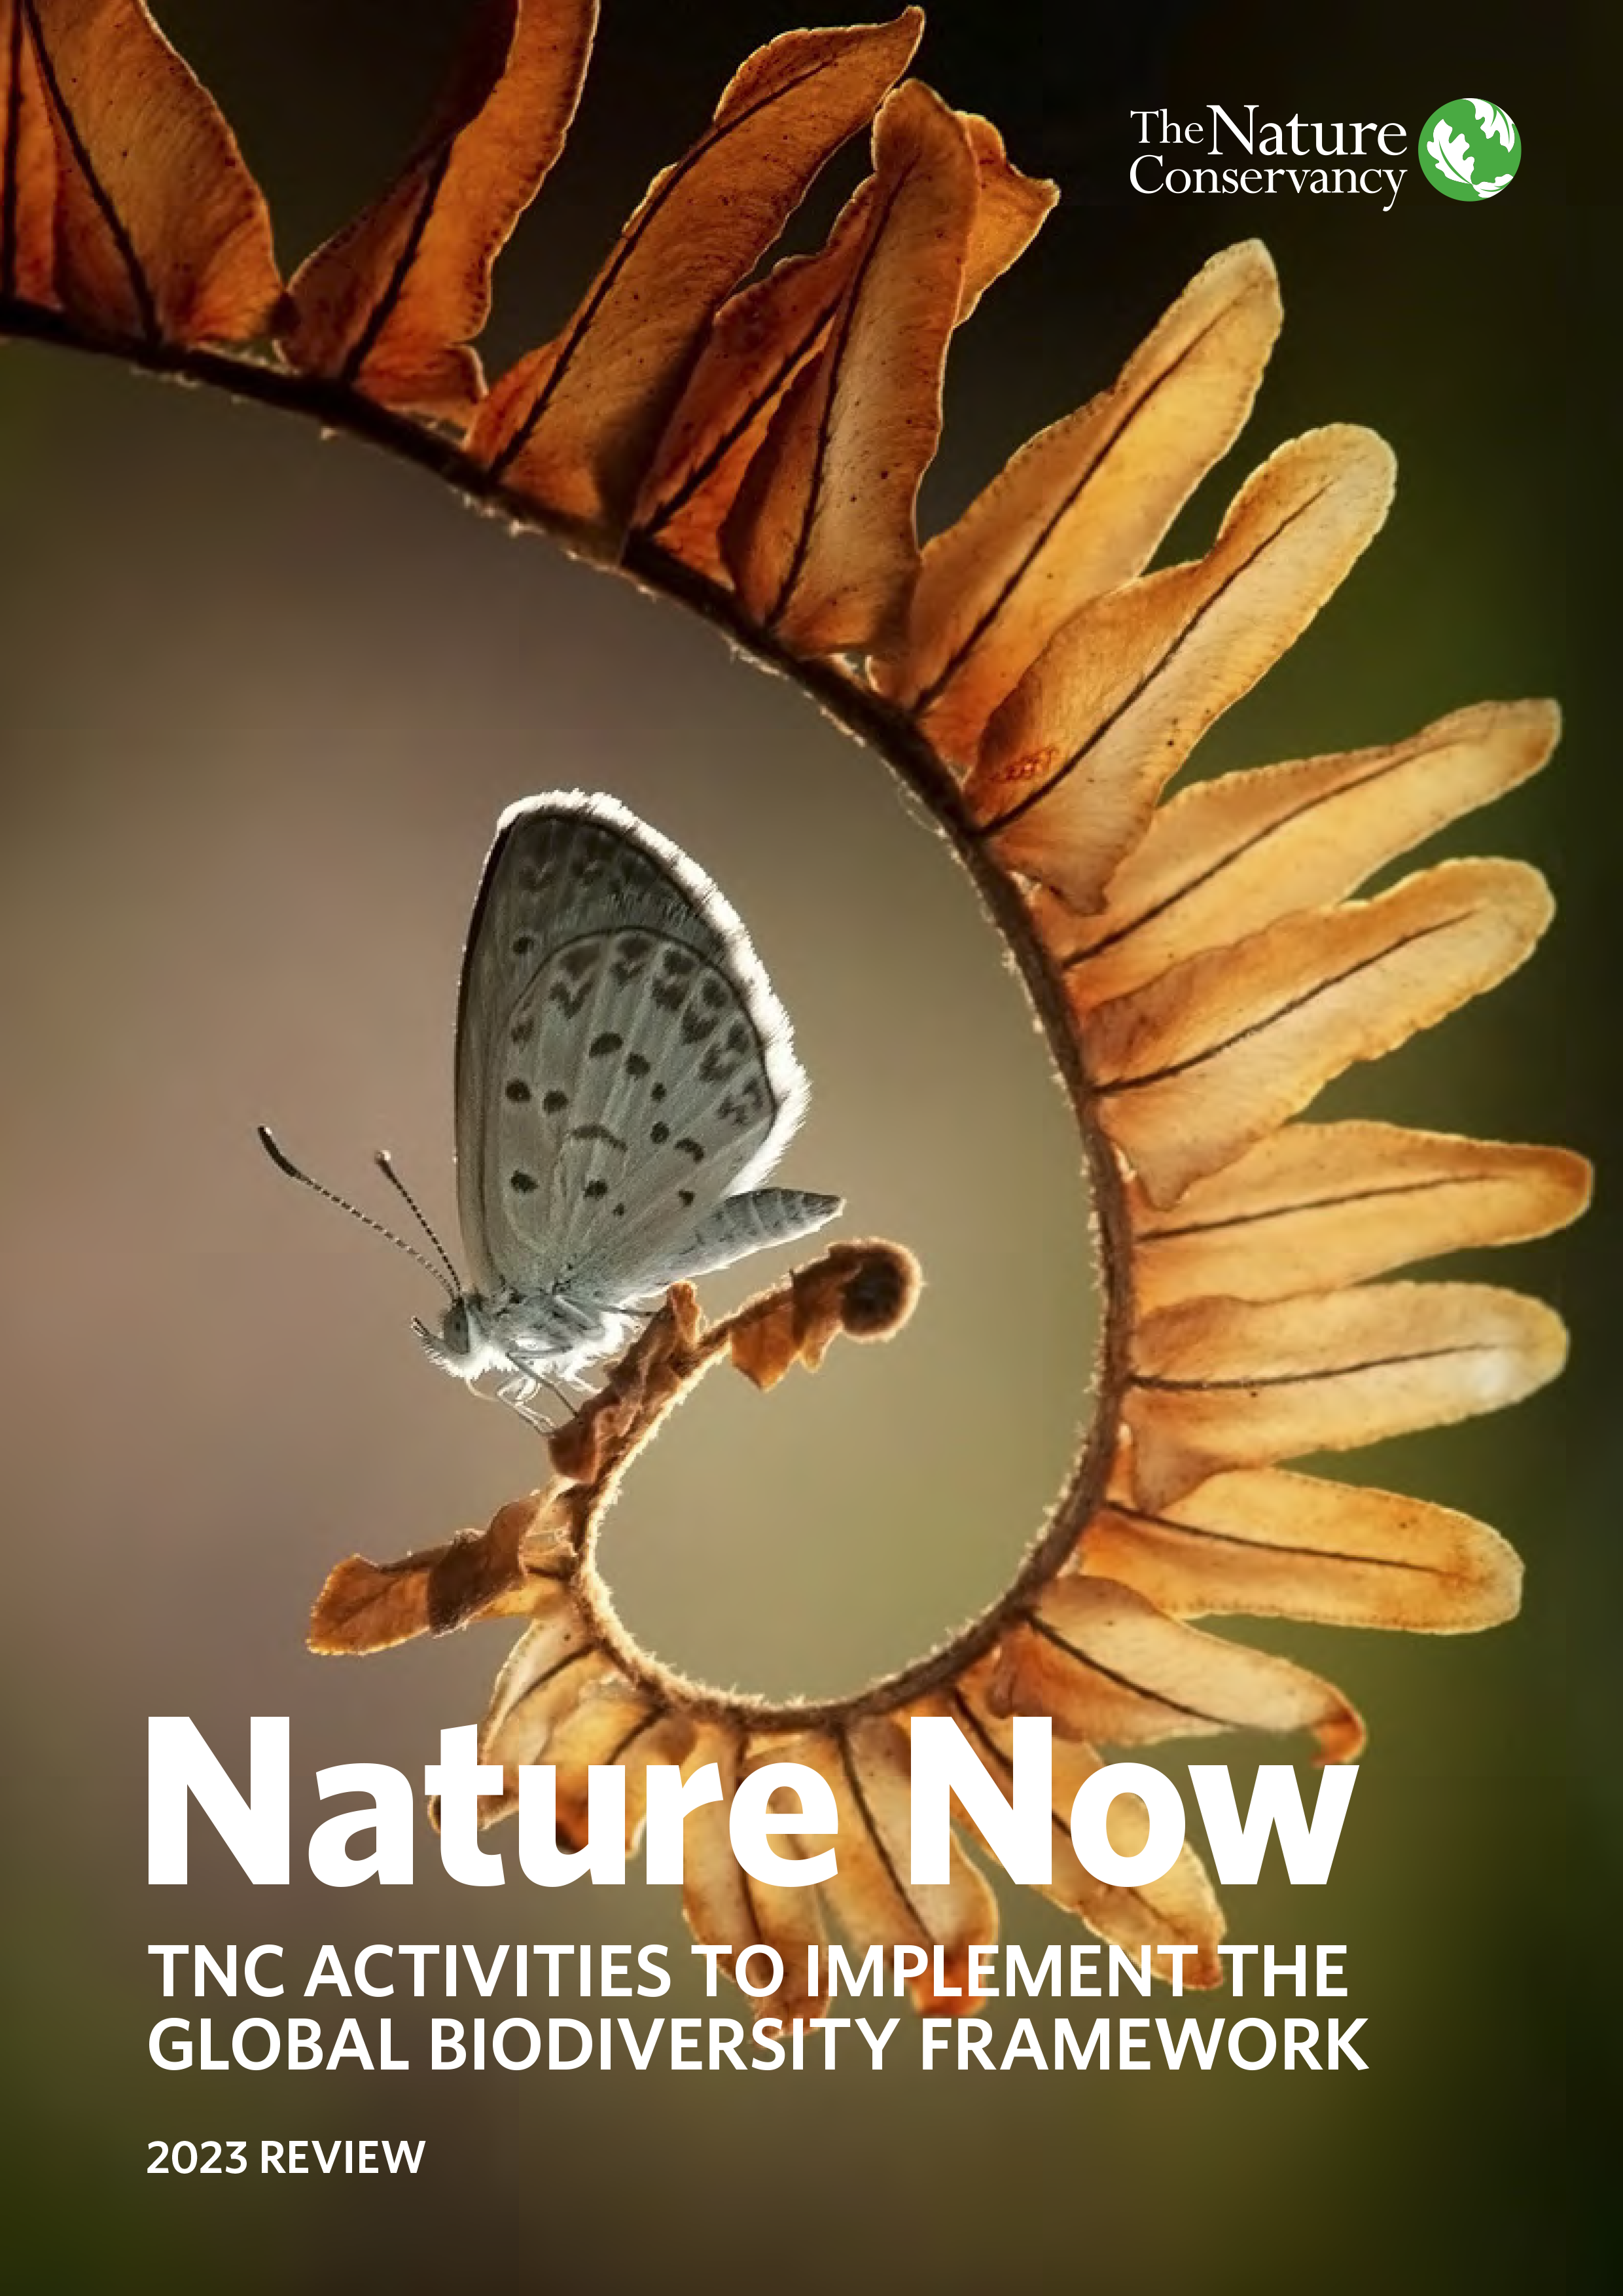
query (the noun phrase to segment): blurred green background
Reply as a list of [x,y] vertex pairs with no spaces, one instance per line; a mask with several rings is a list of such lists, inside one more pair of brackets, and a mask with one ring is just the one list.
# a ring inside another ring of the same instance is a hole
[[[413,1272],[275,1178],[250,1138],[265,1117],[333,1184],[365,1189],[376,1141],[448,1220],[449,1028],[466,909],[496,813],[518,793],[572,783],[611,788],[700,857],[742,910],[795,1021],[816,1097],[783,1177],[848,1194],[851,1227],[907,1241],[930,1281],[911,1330],[762,1400],[718,1375],[638,1467],[605,1557],[629,1623],[674,1661],[769,1693],[837,1691],[909,1656],[996,1591],[1041,1515],[1083,1410],[1094,1318],[1083,1198],[1067,1120],[1012,983],[955,867],[863,753],[679,615],[473,518],[422,475],[276,417],[15,345],[0,355],[0,939],[9,986],[4,1201],[13,1857],[5,1942],[17,2284],[29,2289],[422,2286],[479,2274],[966,2290],[1045,2271],[1136,2290],[1600,2285],[1603,2117],[1566,2108],[1571,2079],[1617,2061],[1607,1924],[1619,1882],[1612,1718],[1620,1469],[1607,1208],[1575,1235],[1468,1270],[1541,1290],[1571,1317],[1578,1349],[1567,1381],[1512,1414],[1367,1454],[1355,1472],[1485,1514],[1527,1555],[1526,1613],[1491,1636],[1439,1642],[1265,1627],[1254,1634],[1345,1684],[1373,1734],[1331,1886],[1229,1891],[1231,1937],[1346,1943],[1365,2075],[922,2076],[909,2022],[885,2075],[716,2076],[164,2076],[146,2063],[160,1939],[356,1948],[374,1939],[684,1939],[672,1891],[471,1893],[445,1880],[424,1834],[414,1893],[325,1891],[299,1872],[322,1763],[431,1759],[439,1726],[476,1718],[507,1637],[497,1628],[343,1665],[304,1653],[306,1607],[333,1559],[430,1543],[536,1480],[525,1431],[428,1372],[406,1326],[429,1303]],[[1580,13],[1406,4],[1346,10],[937,0],[919,69],[1065,192],[1059,215],[961,340],[927,520],[949,518],[1025,434],[1096,390],[1209,251],[1258,233],[1280,262],[1288,324],[1250,430],[1174,537],[1199,549],[1250,461],[1320,421],[1368,422],[1394,441],[1403,475],[1389,529],[1293,655],[1202,746],[1201,770],[1388,739],[1477,697],[1555,692],[1570,713],[1556,770],[1437,848],[1519,852],[1550,870],[1562,913],[1538,961],[1487,1004],[1329,1096],[1334,1109],[1600,1150],[1616,1095],[1616,773],[1600,719],[1614,647],[1591,603],[1608,521],[1596,442],[1608,369],[1586,335],[1611,215],[1582,178]],[[270,195],[287,267],[379,184],[415,134],[463,16],[458,0],[165,0],[160,17],[222,101]],[[692,138],[738,58],[796,18],[758,0],[606,0],[598,64],[565,160],[500,267],[494,366],[552,330],[650,174]],[[1468,88],[1511,111],[1528,152],[1511,193],[1478,210],[1436,198],[1412,168],[1398,201],[1132,196],[1130,106],[1420,122]],[[293,1717],[295,1882],[256,1891],[201,1824],[186,1892],[145,1890],[143,1718],[187,1712],[242,1777],[250,1713]],[[428,2135],[416,2182],[149,2179],[146,2137]],[[1032,1948],[1070,1932],[1041,1899],[1004,1888],[1006,1931]],[[1245,1764],[1275,1751],[1242,1741],[1167,1752]],[[857,166],[849,154],[804,221],[808,236]],[[685,1974],[665,2012],[706,2006]]]

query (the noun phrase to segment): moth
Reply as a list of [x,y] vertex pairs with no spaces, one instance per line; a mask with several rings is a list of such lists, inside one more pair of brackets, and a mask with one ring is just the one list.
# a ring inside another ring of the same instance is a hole
[[503,813],[477,894],[462,968],[455,1033],[455,1112],[457,1198],[468,1275],[462,1275],[385,1154],[376,1160],[433,1243],[439,1266],[295,1166],[264,1127],[259,1137],[279,1168],[381,1232],[439,1278],[448,1300],[437,1326],[413,1324],[431,1361],[470,1384],[493,1375],[500,1398],[525,1414],[540,1387],[578,1382],[592,1365],[619,1351],[671,1283],[719,1270],[758,1250],[811,1234],[843,1210],[839,1197],[765,1185],[804,1115],[809,1091],[787,1017],[734,910],[701,866],[611,796],[566,790],[526,798]]

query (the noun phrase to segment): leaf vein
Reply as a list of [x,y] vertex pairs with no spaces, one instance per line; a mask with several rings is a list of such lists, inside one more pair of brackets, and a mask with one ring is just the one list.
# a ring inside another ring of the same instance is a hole
[[21,86],[23,16],[21,5],[13,5],[10,27],[6,115],[3,152],[0,155],[4,175],[0,179],[0,298],[9,299],[15,293],[17,278],[17,253],[16,242],[20,193],[19,167],[21,126]]
[[1134,1372],[1131,1383],[1142,1389],[1176,1393],[1198,1393],[1235,1391],[1257,1392],[1276,1387],[1326,1383],[1408,1364],[1444,1360],[1476,1354],[1495,1354],[1500,1351],[1497,1343],[1476,1341],[1439,1348],[1411,1350],[1302,1371],[1262,1373],[1219,1378],[1181,1378]]
[[1233,311],[1232,302],[1210,319],[1168,365],[1148,379],[1145,388],[1120,409],[1117,419],[1070,488],[1062,496],[1009,576],[935,676],[920,693],[911,707],[921,716],[927,712],[972,653],[1051,539],[1053,533],[1119,440],[1127,427]]
[[1362,790],[1408,765],[1423,762],[1432,752],[1422,751],[1384,760],[1361,775],[1311,794],[1285,813],[1217,855],[1205,869],[1170,890],[1163,898],[1086,948],[1073,953],[1063,960],[1062,970],[1071,970],[1117,946],[1193,894],[1240,858],[1283,833],[1319,808],[1354,791]]
[[122,262],[139,312],[142,332],[148,340],[156,342],[160,337],[158,312],[151,286],[129,235],[106,188],[100,179],[69,105],[44,38],[36,0],[20,0],[26,9],[41,75],[70,149]]
[[1428,1193],[1447,1187],[1471,1187],[1498,1176],[1471,1173],[1442,1175],[1424,1180],[1389,1183],[1311,1198],[1302,1198],[1247,1212],[1235,1212],[1218,1218],[1164,1226],[1145,1226],[1137,1231],[1139,1242],[1168,1241],[1217,1233],[1228,1228],[1249,1226],[1391,1197]]
[[1132,1694],[1168,1709],[1219,1726],[1241,1728],[1247,1726],[1245,1719],[1219,1714],[1193,1705],[1137,1681],[1076,1646],[1034,1611],[1027,1612],[1027,1623],[1037,1633],[1083,1666]]
[[1184,1058],[1143,1074],[1109,1082],[1097,1087],[1101,1098],[1143,1088],[1189,1072],[1268,1029],[1361,973],[1430,936],[1470,921],[1470,912],[1462,912],[1406,932],[1321,981],[1317,981],[1230,1035]]
[[1215,611],[1231,588],[1298,522],[1330,494],[1335,482],[1332,478],[1263,536],[1193,613],[1165,652],[1154,662],[1086,739],[1041,787],[1022,796],[1004,813],[980,824],[978,832],[984,839],[1012,824],[1056,791],[1094,747],[1104,739],[1177,659],[1207,618]]
[[889,218],[918,162],[913,160],[905,168],[882,203],[876,207],[867,242],[857,264],[828,342],[821,356],[828,365],[829,379],[818,420],[806,507],[787,569],[772,607],[763,619],[766,628],[774,629],[788,608],[804,568],[816,520],[842,369],[865,289]]
[[491,479],[499,480],[519,454],[523,451],[562,380],[582,337],[630,258],[681,183],[699,163],[766,109],[785,98],[841,59],[832,55],[812,64],[796,77],[772,88],[725,122],[716,122],[671,168],[664,183],[629,226],[605,265],[602,274],[567,326],[552,367],[522,422],[489,465]]
[[425,179],[422,193],[395,265],[342,364],[337,378],[345,384],[356,384],[397,308],[411,271],[414,266],[448,170],[455,138],[447,137]]
[[1280,1545],[1135,1509],[1115,1500],[1107,1501],[1105,1510],[1136,1524],[1212,1542],[1233,1546],[1259,1555],[1340,1562],[1370,1568],[1406,1571],[1429,1576],[1450,1576],[1430,1564],[1398,1558],[1374,1556],[1353,1552]]

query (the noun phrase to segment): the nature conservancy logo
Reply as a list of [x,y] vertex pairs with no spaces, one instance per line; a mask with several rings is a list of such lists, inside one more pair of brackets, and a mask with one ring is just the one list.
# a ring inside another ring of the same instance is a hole
[[1521,162],[1521,143],[1513,122],[1502,108],[1484,98],[1456,98],[1434,112],[1422,128],[1419,147],[1420,164],[1427,181],[1438,191],[1453,200],[1474,201],[1495,196],[1509,184]]
[[1221,103],[1209,103],[1204,118],[1175,122],[1165,109],[1130,111],[1140,148],[1130,165],[1129,178],[1134,190],[1143,194],[1339,194],[1378,199],[1387,212],[1395,201],[1406,169],[1389,163],[1410,148],[1409,130],[1396,121],[1305,121],[1296,114],[1283,121],[1258,116],[1258,106],[1246,103],[1232,113]]
[[[1128,169],[1132,190],[1143,195],[1324,195],[1374,199],[1383,213],[1391,211],[1409,168],[1398,163],[1416,148],[1411,131],[1401,121],[1365,119],[1306,120],[1295,113],[1283,120],[1263,116],[1255,103],[1229,107],[1211,102],[1197,116],[1175,120],[1165,108],[1130,110],[1135,150]],[[1434,187],[1457,201],[1491,197],[1508,184],[1521,160],[1521,141],[1510,115],[1485,98],[1460,98],[1443,106],[1427,120],[1419,143],[1420,167]]]

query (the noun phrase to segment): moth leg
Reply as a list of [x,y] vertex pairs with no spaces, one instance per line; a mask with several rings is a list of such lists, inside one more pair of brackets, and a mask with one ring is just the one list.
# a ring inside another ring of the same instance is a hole
[[529,1377],[529,1391],[533,1394],[538,1387],[545,1387],[568,1414],[574,1407],[569,1397],[560,1386],[551,1378],[540,1374],[532,1374]]
[[542,1382],[528,1374],[520,1374],[503,1382],[496,1390],[492,1398],[503,1403],[529,1425],[544,1434],[550,1431],[550,1423],[527,1406]]

